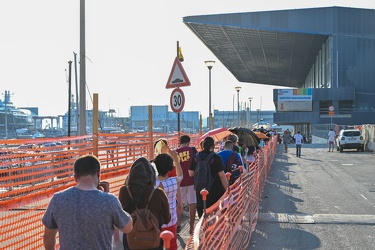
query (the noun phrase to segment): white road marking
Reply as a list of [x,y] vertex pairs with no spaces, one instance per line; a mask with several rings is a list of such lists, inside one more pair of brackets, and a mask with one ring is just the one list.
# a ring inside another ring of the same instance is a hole
[[344,166],[352,166],[354,164],[341,164]]
[[359,194],[366,200],[368,200],[363,194]]
[[375,225],[375,215],[364,215],[342,214],[304,214],[282,213],[259,213],[258,222],[277,223],[282,223],[305,224],[348,224],[369,225]]

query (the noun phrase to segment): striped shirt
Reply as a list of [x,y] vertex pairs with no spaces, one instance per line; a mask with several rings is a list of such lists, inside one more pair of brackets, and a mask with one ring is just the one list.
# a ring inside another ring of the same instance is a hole
[[177,223],[177,191],[178,185],[177,181],[175,177],[172,177],[161,181],[160,180],[156,180],[156,187],[159,187],[160,183],[162,183],[163,187],[168,199],[170,210],[171,215],[171,219],[169,223],[167,224],[162,225],[162,228],[168,227],[172,226]]

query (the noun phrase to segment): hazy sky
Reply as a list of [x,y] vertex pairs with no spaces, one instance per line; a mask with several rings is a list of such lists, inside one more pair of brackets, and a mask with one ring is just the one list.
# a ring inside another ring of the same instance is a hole
[[[118,116],[127,116],[131,105],[168,105],[172,89],[165,88],[176,54],[176,42],[179,41],[185,60],[182,64],[192,85],[182,88],[186,101],[184,111],[201,111],[203,116],[208,116],[208,70],[204,63],[205,59],[217,61],[212,70],[212,109],[227,110],[237,109],[237,95],[234,86],[241,86],[240,102],[248,101],[248,97],[253,97],[252,109],[273,110],[274,106],[272,100],[272,86],[238,82],[234,77],[187,27],[182,21],[183,16],[274,10],[332,6],[339,6],[365,8],[375,8],[375,0],[346,0],[286,1],[278,0],[270,1],[230,0],[168,0],[162,1],[86,0],[86,79],[88,87],[87,98],[87,108],[92,109],[90,94],[99,93],[99,110],[115,109]],[[0,5],[0,91],[3,95],[6,89],[13,93],[11,98],[16,106],[39,106],[39,115],[60,115],[68,111],[68,61],[73,61],[72,68],[74,72],[74,51],[79,55],[79,0],[20,0],[8,1],[2,0]],[[72,93],[75,94],[75,77],[73,73],[72,78]]]

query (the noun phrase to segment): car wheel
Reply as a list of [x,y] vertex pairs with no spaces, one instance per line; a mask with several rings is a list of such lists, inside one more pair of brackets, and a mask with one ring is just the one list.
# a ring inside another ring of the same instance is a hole
[[343,148],[340,144],[340,146],[339,150],[341,154],[343,152]]

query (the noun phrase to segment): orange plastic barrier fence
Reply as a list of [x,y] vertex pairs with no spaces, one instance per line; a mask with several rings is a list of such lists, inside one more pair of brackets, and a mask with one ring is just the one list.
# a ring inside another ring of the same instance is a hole
[[[178,148],[178,134],[163,134],[153,133],[152,143],[148,133],[139,133],[137,134],[100,134],[96,136],[87,136],[56,138],[48,138],[20,140],[6,140],[0,141],[0,238],[0,249],[43,249],[43,234],[44,228],[41,219],[52,195],[56,192],[63,190],[74,185],[73,170],[74,161],[81,155],[97,153],[102,166],[101,179],[110,182],[110,192],[117,196],[120,188],[124,183],[127,174],[132,163],[140,157],[148,157],[153,154],[152,144],[155,140],[161,137],[167,138],[169,147]],[[276,141],[272,140],[257,157],[251,166],[250,171],[246,171],[237,182],[231,186],[229,192],[222,197],[218,203],[207,209],[205,216],[196,227],[195,237],[199,236],[196,241],[200,249],[217,249],[221,246],[229,246],[220,249],[241,249],[250,242],[251,233],[256,224],[259,199],[269,167],[273,159],[276,145]],[[190,135],[193,145],[200,135],[196,135]],[[186,249],[193,249],[193,242],[190,238]]]
[[275,155],[277,143],[277,136],[274,136],[257,156],[255,160],[246,171],[246,168],[239,179],[237,179],[235,183],[230,186],[225,194],[213,205],[207,209],[205,214],[200,219],[195,227],[194,232],[187,242],[185,249],[220,249],[224,250],[231,249],[244,249],[249,245],[250,241],[251,235],[256,225],[258,216],[258,208],[261,195],[268,172]]
[[[0,140],[0,236],[0,249],[43,249],[43,234],[44,228],[41,219],[52,195],[56,192],[63,190],[75,184],[73,176],[73,163],[79,156],[96,152],[102,166],[101,179],[110,182],[110,192],[118,195],[119,188],[123,185],[130,166],[139,157],[148,157],[153,154],[153,150],[148,133],[138,133],[136,134],[100,134],[96,137],[90,136],[55,138],[45,138],[21,140]],[[164,136],[168,141],[168,145],[172,148],[178,147],[178,136],[174,134],[163,134],[153,133],[153,141]],[[193,141],[197,140],[198,135],[190,135]]]

